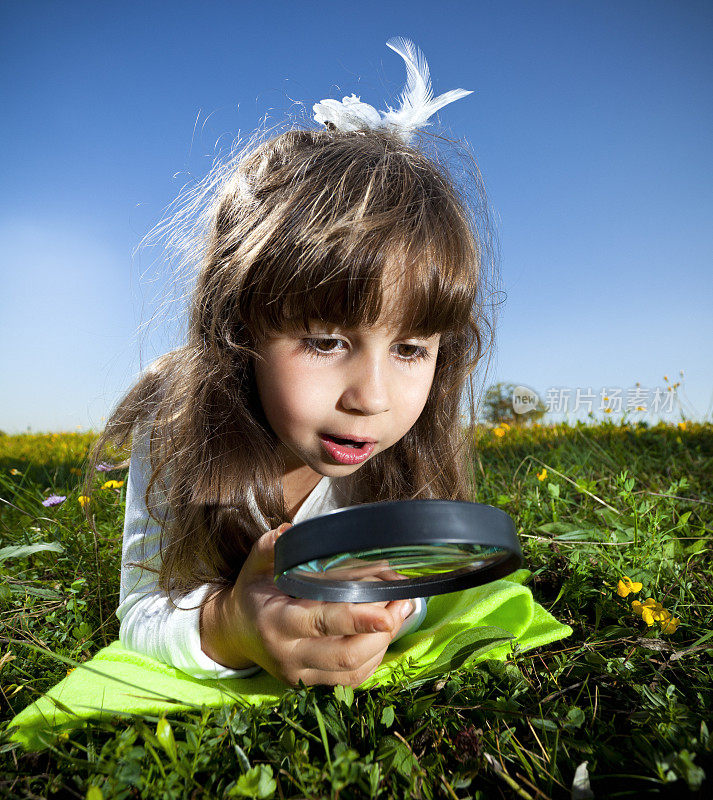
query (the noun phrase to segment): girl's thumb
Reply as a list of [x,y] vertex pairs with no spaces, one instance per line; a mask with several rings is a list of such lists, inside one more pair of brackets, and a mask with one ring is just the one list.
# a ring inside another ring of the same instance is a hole
[[290,526],[290,522],[284,522],[279,527],[265,533],[256,541],[251,552],[257,564],[271,562],[275,556],[274,547],[275,549],[275,543],[278,539]]
[[274,546],[277,539],[287,528],[291,527],[289,523],[284,523],[277,528],[263,534],[254,544],[249,557],[252,568],[259,570],[269,566],[274,560]]

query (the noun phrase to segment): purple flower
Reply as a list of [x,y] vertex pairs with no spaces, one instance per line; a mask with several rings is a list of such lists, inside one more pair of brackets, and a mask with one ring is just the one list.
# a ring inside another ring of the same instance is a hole
[[104,462],[100,462],[100,463],[96,465],[95,470],[101,472],[107,472],[112,470],[116,467],[112,464]]
[[66,500],[66,496],[50,495],[41,504],[46,507],[51,507],[56,506],[62,504]]

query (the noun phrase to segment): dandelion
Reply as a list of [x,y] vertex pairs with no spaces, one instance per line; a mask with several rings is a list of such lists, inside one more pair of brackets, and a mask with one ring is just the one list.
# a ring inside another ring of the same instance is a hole
[[82,495],[78,497],[78,501],[83,508],[87,506],[86,505],[90,503],[90,498],[87,496]]
[[617,594],[622,597],[626,597],[630,593],[638,593],[643,587],[643,583],[632,581],[630,577],[624,576],[618,581],[617,588]]
[[500,423],[500,427],[501,427],[506,430],[509,430],[511,426],[507,423],[504,422]]
[[493,434],[499,438],[503,437],[505,435],[505,431],[502,427],[497,427],[493,429]]
[[636,409],[636,411],[644,411],[646,410],[644,406],[637,406]]
[[124,481],[109,480],[102,485],[101,489],[120,489],[124,485]]
[[685,421],[683,422],[679,422],[678,424],[678,428],[683,431],[687,430],[686,429],[686,423]]
[[537,478],[540,482],[544,481],[547,476],[547,471],[544,467],[541,471],[541,472],[537,473]]
[[610,408],[608,408],[603,411],[606,413],[612,413],[612,409]]
[[67,670],[67,676],[68,676],[77,668],[71,668]]
[[52,507],[57,506],[61,504],[66,500],[66,496],[60,496],[52,494],[45,499],[41,504],[45,507]]

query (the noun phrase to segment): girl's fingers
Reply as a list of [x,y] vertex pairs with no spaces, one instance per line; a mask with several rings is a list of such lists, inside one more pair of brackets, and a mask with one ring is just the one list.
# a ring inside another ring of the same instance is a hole
[[357,687],[373,674],[381,664],[387,649],[383,648],[354,670],[324,670],[308,668],[302,671],[299,677],[307,685],[346,685]]
[[392,615],[396,621],[397,626],[397,630],[401,627],[402,623],[416,610],[416,605],[414,600],[399,600],[395,601],[392,601],[385,607]]
[[404,618],[397,615],[402,604],[411,610],[410,601],[397,601],[374,603],[339,603],[298,600],[293,600],[281,609],[280,619],[281,627],[287,637],[295,639],[310,638],[319,638],[327,636],[346,636],[367,633],[395,633]]
[[339,566],[332,567],[322,573],[321,576],[330,580],[353,580],[374,579],[385,570],[389,569],[389,562],[385,560],[369,563],[365,563],[362,561],[355,560],[350,563],[340,563]]
[[386,568],[379,572],[377,577],[381,580],[405,580],[409,577],[397,572],[390,568]]
[[322,638],[311,638],[298,641],[292,651],[292,658],[305,668],[328,672],[352,673],[361,669],[386,650],[392,639],[390,633],[373,633],[341,637],[333,637],[329,640]]
[[274,564],[274,546],[277,539],[287,528],[286,522],[278,528],[267,532],[263,534],[254,542],[243,567],[248,572],[260,573],[263,572],[271,572]]

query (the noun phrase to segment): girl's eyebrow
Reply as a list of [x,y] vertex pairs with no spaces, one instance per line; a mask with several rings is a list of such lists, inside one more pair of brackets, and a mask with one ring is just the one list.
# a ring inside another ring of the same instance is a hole
[[[318,320],[310,320],[310,329],[319,329],[314,332],[324,332],[331,333],[339,331],[346,333],[351,333],[371,330],[371,328],[362,326],[355,328],[351,328],[335,323],[322,322]],[[440,335],[440,332],[431,333],[421,330],[410,330],[403,328],[395,329],[394,338],[406,338],[429,339]],[[295,326],[303,331],[303,326],[300,324]]]

